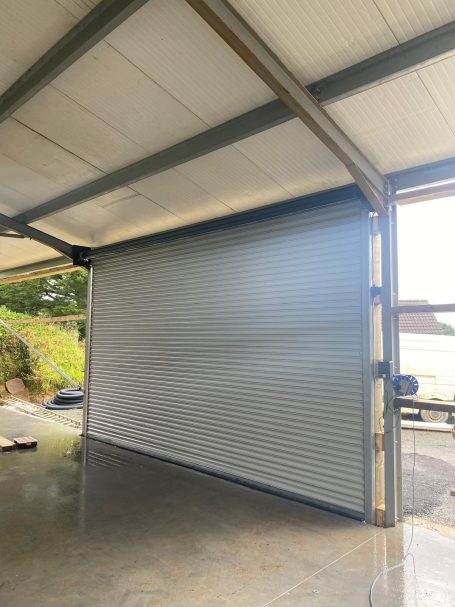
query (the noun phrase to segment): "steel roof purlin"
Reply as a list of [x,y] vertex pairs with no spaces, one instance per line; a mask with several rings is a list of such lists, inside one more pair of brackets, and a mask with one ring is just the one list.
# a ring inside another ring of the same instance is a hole
[[59,75],[136,11],[144,5],[148,0],[103,0],[41,57],[4,92],[0,99],[0,122],[2,122]]
[[335,102],[387,81],[394,77],[400,76],[412,71],[428,66],[454,50],[455,46],[455,20],[446,24],[364,60],[307,86],[308,90],[322,105]]

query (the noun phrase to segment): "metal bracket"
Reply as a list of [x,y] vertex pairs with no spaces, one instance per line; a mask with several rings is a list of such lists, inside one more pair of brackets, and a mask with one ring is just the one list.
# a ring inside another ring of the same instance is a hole
[[90,262],[85,258],[85,254],[92,250],[88,247],[85,247],[77,245],[72,245],[72,257],[73,265],[83,267],[89,269],[91,266]]
[[377,377],[379,377],[383,379],[389,379],[392,377],[393,373],[393,361],[377,361],[376,366],[377,364]]
[[372,285],[370,288],[370,292],[371,296],[373,299],[381,295],[382,289],[380,286]]

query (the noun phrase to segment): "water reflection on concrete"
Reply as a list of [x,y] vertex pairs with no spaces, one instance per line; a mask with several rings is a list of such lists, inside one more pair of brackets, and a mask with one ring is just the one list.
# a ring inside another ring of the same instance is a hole
[[[0,409],[0,435],[34,434],[39,440],[38,450],[0,455],[0,530],[2,545],[0,576],[0,605],[68,606],[169,607],[232,606],[259,607],[271,604],[275,607],[367,605],[369,582],[381,568],[399,561],[409,540],[410,526],[402,525],[387,531],[291,502],[95,441],[82,441],[72,430]],[[455,566],[455,541],[425,529],[416,529],[413,551],[415,563],[409,558],[403,569],[397,569],[377,582],[375,606],[438,606],[455,604],[455,589],[452,583]]]

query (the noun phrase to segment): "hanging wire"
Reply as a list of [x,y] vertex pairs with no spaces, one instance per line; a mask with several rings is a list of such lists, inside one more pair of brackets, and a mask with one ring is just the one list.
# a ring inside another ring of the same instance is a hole
[[[369,607],[375,607],[373,599],[373,595],[376,584],[381,577],[396,569],[404,567],[406,559],[412,555],[410,551],[414,540],[414,522],[415,500],[415,479],[416,457],[416,446],[415,423],[415,416],[413,413],[413,422],[412,426],[413,434],[413,462],[411,479],[412,493],[411,520],[411,537],[407,548],[402,559],[397,563],[389,567],[384,567],[376,576],[371,583],[369,591]],[[412,402],[412,408],[415,409],[415,399],[413,395]],[[391,402],[389,401],[386,406],[386,410],[390,406]]]

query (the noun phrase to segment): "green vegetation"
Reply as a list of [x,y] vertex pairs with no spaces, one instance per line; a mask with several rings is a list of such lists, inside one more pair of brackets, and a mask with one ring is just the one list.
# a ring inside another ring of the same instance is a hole
[[4,306],[9,310],[34,316],[55,316],[81,314],[86,312],[87,282],[87,271],[82,270],[0,286],[0,306]]
[[[79,333],[75,323],[55,324],[48,323],[30,324],[13,323],[16,318],[29,318],[28,315],[11,312],[4,307],[0,307],[0,317],[33,346],[47,357],[59,368],[75,381],[82,384],[84,372],[84,342],[79,339]],[[15,377],[20,377],[32,394],[46,396],[64,387],[70,387],[64,379],[16,338],[0,326],[0,383]]]
[[447,323],[441,322],[440,324],[444,335],[455,336],[455,327]]
[[[83,384],[85,346],[83,338],[85,334],[85,322],[47,323],[26,324],[14,323],[14,320],[31,318],[37,316],[55,316],[85,313],[87,274],[84,270],[60,275],[0,286],[0,318],[4,320],[19,334],[76,382]],[[33,396],[47,396],[64,387],[69,387],[66,381],[10,333],[0,326],[0,383],[15,377],[20,377]]]

